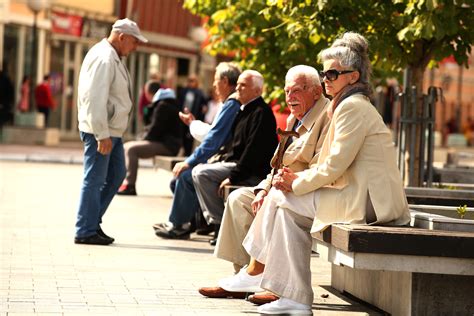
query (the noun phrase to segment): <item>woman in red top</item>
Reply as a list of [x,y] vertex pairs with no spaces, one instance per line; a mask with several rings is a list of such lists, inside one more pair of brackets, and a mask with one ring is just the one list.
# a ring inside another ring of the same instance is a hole
[[49,125],[48,124],[48,119],[50,110],[54,110],[56,105],[52,95],[51,88],[49,83],[50,75],[45,75],[42,83],[37,86],[35,90],[35,98],[37,110],[45,115],[45,126]]

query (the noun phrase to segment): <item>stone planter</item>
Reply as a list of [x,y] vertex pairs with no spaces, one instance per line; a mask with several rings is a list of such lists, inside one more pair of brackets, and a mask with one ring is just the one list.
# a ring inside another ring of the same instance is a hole
[[454,190],[434,188],[414,187],[406,187],[405,191],[407,198],[409,204],[424,205],[430,205],[451,206],[456,207],[466,205],[469,207],[474,207],[474,190]]
[[[423,212],[411,210],[411,226],[421,228],[432,230],[458,231],[463,232],[474,232],[474,220],[470,219],[460,219],[456,212],[456,208],[452,208],[452,211],[444,210],[445,214],[455,215],[457,217],[450,217],[437,214]],[[468,210],[469,215],[472,216],[473,210]]]

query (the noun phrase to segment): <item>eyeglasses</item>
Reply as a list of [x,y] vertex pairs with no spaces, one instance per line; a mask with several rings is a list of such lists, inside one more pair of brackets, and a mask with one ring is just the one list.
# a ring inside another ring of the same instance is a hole
[[338,79],[339,75],[341,75],[354,72],[354,70],[347,70],[339,71],[335,69],[330,69],[326,71],[319,71],[319,75],[322,81],[325,77],[330,81],[334,81]]

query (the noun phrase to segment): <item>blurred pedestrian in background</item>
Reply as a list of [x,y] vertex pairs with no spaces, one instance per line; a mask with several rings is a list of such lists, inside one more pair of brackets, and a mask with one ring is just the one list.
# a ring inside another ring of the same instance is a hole
[[[194,75],[190,75],[187,80],[187,86],[179,91],[178,102],[181,106],[181,110],[185,113],[191,113],[195,119],[203,121],[204,119],[204,113],[203,108],[207,105],[207,100],[203,92],[199,88],[199,83],[197,77]],[[188,156],[192,153],[194,140],[187,127],[186,126],[183,137],[183,141],[184,155]]]
[[8,122],[11,122],[13,118],[12,108],[14,100],[14,87],[11,80],[5,70],[0,70],[0,126]]
[[[160,83],[158,74],[154,74],[149,77],[151,78],[143,85],[143,86],[140,93],[138,104],[140,118],[142,118],[143,120],[145,107],[152,103],[152,98],[154,94],[160,88],[162,87]],[[153,93],[153,94],[149,95],[149,93],[147,93],[148,87],[151,83],[155,83],[156,81],[159,85],[158,89]],[[148,123],[144,123],[145,125]]]
[[139,158],[151,158],[157,155],[173,156],[177,155],[182,143],[182,130],[184,126],[179,117],[179,113],[175,93],[172,89],[159,89],[153,98],[153,106],[152,111],[151,124],[146,127],[146,133],[143,140],[127,142],[124,146],[127,169],[127,175],[124,183],[117,194],[122,195],[137,195],[135,186],[137,175]]
[[151,122],[153,111],[157,103],[153,101],[153,98],[157,92],[161,87],[160,83],[157,81],[150,81],[145,85],[145,89],[144,93],[146,100],[149,100],[148,104],[145,105],[142,110],[143,119],[143,123],[148,126]]
[[18,111],[22,112],[26,112],[29,111],[29,105],[30,85],[30,80],[29,76],[25,75],[22,80],[20,91],[20,98],[17,107]]
[[50,78],[49,73],[43,77],[43,81],[35,89],[35,99],[36,105],[38,112],[43,113],[45,118],[45,127],[49,126],[48,125],[48,121],[50,112],[55,109],[56,105],[55,101],[52,95],[50,83]]
[[222,104],[221,102],[217,100],[216,92],[212,89],[210,89],[209,94],[208,102],[207,102],[204,121],[205,123],[212,124],[214,120],[214,119],[217,115],[218,111]]

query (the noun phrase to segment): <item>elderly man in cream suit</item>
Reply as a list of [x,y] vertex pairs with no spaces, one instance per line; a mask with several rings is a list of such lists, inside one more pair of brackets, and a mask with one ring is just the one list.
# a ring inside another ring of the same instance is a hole
[[367,55],[368,47],[365,38],[355,33],[347,33],[340,39],[336,40],[332,47],[322,52],[324,71],[320,73],[324,81],[327,94],[333,97],[328,112],[331,122],[318,159],[309,169],[297,173],[286,167],[280,169],[273,182],[273,187],[257,215],[244,241],[244,247],[251,256],[265,265],[265,270],[260,275],[260,286],[277,294],[281,299],[258,307],[258,312],[266,314],[279,314],[283,313],[312,314],[313,293],[311,285],[310,261],[312,240],[310,232],[319,232],[332,223],[404,225],[410,222],[408,206],[396,160],[396,154],[391,134],[373,105],[369,102],[370,88],[369,84],[370,62]]
[[[290,107],[291,113],[287,121],[287,130],[293,130],[300,134],[299,138],[292,139],[283,144],[286,148],[283,158],[283,165],[288,167],[297,172],[307,169],[318,160],[319,153],[329,124],[329,119],[326,112],[330,101],[322,95],[322,89],[317,71],[312,67],[304,65],[298,65],[288,70],[285,80],[286,103]],[[231,193],[227,200],[220,231],[214,255],[219,258],[232,262],[236,272],[249,263],[250,257],[243,247],[242,243],[255,216],[256,207],[261,205],[271,187],[272,174],[270,175],[255,187],[249,187],[241,188]],[[206,287],[199,290],[201,294],[210,297],[245,297],[245,293],[238,291],[227,291],[220,287]],[[273,168],[275,164],[279,150],[278,147],[271,163]],[[253,292],[251,288],[241,290]]]

